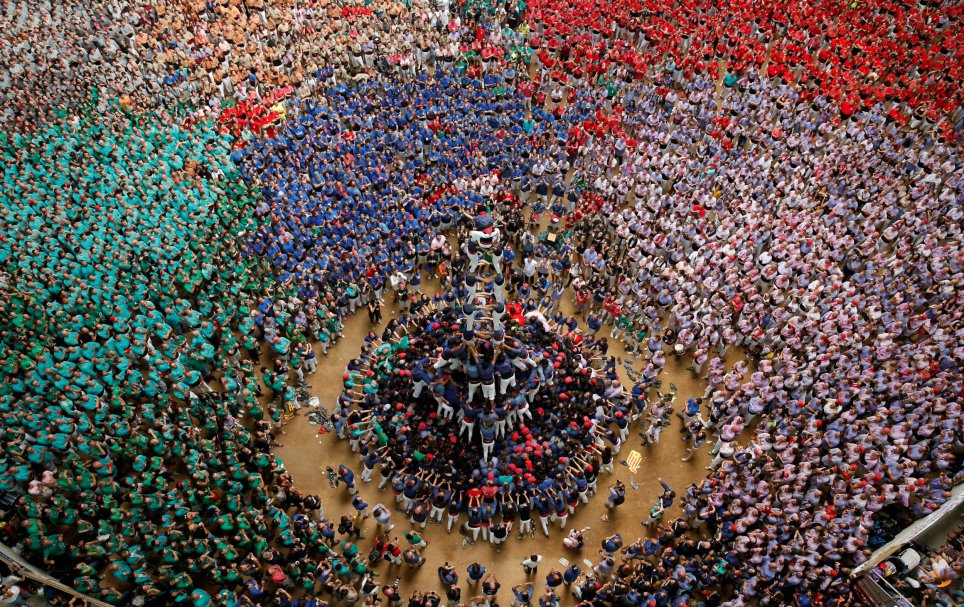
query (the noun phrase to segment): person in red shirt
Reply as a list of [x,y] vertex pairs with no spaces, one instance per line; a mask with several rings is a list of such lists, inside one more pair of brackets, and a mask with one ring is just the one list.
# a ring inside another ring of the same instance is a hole
[[483,493],[481,489],[477,487],[472,487],[466,491],[467,504],[466,504],[468,508],[479,507],[481,506],[483,497]]

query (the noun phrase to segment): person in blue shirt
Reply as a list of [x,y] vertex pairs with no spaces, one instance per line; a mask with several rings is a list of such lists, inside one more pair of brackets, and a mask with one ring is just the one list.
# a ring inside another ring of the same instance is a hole
[[517,585],[512,588],[514,599],[512,605],[519,607],[530,607],[533,594],[533,586],[532,582],[526,582]]
[[477,585],[484,578],[487,569],[478,562],[472,562],[467,568],[467,572],[469,584],[473,586]]
[[563,582],[567,587],[572,585],[578,579],[581,574],[581,568],[576,564],[572,564],[564,570],[562,575],[563,577]]

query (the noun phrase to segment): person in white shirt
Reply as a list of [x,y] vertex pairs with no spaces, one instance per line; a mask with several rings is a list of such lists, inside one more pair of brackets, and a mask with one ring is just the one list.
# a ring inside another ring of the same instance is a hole
[[543,557],[538,554],[532,554],[522,561],[522,565],[526,574],[526,575],[530,575],[536,571],[540,562],[542,561]]
[[396,526],[391,521],[392,514],[390,510],[381,503],[377,503],[372,512],[373,517],[378,527],[379,531],[389,532]]

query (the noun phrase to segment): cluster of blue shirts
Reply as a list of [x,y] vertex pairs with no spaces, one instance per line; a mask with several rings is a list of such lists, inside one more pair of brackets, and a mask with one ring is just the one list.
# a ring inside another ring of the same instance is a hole
[[244,178],[261,186],[265,199],[256,212],[271,218],[246,237],[247,251],[267,257],[276,268],[280,282],[295,284],[303,297],[320,296],[348,283],[382,283],[394,272],[412,273],[418,251],[426,247],[433,232],[450,225],[464,209],[473,209],[482,199],[478,193],[449,187],[458,178],[472,179],[495,170],[509,179],[522,179],[532,162],[525,151],[532,139],[545,133],[564,140],[571,124],[586,117],[591,111],[589,103],[576,103],[560,118],[538,109],[528,112],[525,98],[504,83],[501,76],[487,75],[484,80],[465,78],[459,70],[438,70],[431,79],[424,75],[410,83],[371,81],[352,88],[342,85],[325,90],[319,102],[308,101],[275,139],[260,139],[232,155]]

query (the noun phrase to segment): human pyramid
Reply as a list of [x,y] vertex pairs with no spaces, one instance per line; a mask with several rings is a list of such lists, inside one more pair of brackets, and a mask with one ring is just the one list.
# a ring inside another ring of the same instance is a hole
[[[485,211],[475,217],[464,248],[467,259],[465,276],[453,276],[454,288],[411,315],[402,316],[384,340],[374,340],[364,347],[360,357],[349,363],[339,412],[340,432],[363,461],[362,481],[370,481],[377,472],[381,487],[389,485],[411,521],[424,527],[428,519],[441,523],[446,512],[449,531],[464,512],[470,538],[500,543],[518,520],[519,536],[531,533],[534,512],[545,536],[552,521],[565,528],[569,516],[596,491],[599,472],[612,472],[613,456],[626,436],[633,407],[627,395],[610,390],[618,380],[613,366],[595,342],[586,341],[540,309],[528,310],[523,318],[507,316],[504,253],[501,230]],[[608,427],[616,419],[621,426]]]

